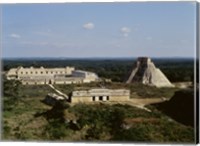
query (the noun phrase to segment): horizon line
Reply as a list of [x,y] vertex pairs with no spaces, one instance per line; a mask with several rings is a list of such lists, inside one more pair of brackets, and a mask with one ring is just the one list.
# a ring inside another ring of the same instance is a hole
[[159,56],[161,57],[157,56],[135,56],[119,57],[120,56],[114,57],[27,57],[23,56],[25,57],[3,57],[0,59],[124,59],[137,58],[141,57],[156,58],[161,58],[159,59],[164,58],[162,59],[167,58],[186,58],[190,59],[188,58],[192,59],[196,57],[195,56],[191,57],[192,56]]

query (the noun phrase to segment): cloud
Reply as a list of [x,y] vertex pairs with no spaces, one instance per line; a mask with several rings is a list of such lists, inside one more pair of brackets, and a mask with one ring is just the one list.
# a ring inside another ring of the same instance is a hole
[[123,33],[124,38],[125,37],[128,37],[129,34],[127,33]]
[[19,38],[21,38],[21,36],[17,34],[13,33],[9,35],[10,37],[18,39]]
[[76,43],[66,42],[60,42],[46,41],[24,41],[20,42],[21,45],[30,46],[44,47],[55,48],[72,48],[78,45]]
[[122,27],[121,30],[122,33],[127,33],[131,32],[130,28],[126,27]]
[[95,25],[92,23],[90,22],[83,25],[84,30],[85,29],[90,30],[94,29]]
[[179,41],[181,42],[179,43],[184,44],[188,44],[189,42],[189,40],[183,39]]
[[32,45],[35,46],[33,45],[45,46],[49,45],[49,43],[45,41],[36,42],[28,41],[23,41],[21,42],[20,43],[20,44],[25,45]]
[[153,38],[149,36],[150,37],[146,37],[146,40],[152,40]]
[[51,35],[51,30],[48,29],[47,31],[37,31],[33,32],[34,34],[42,36],[51,36],[52,34]]
[[131,31],[131,29],[127,27],[122,27],[120,30],[124,37],[128,37],[128,36]]

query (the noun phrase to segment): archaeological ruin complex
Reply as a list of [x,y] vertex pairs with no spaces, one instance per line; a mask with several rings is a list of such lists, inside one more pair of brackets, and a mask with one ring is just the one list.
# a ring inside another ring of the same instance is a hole
[[29,68],[20,67],[16,68],[13,68],[8,71],[6,75],[7,79],[10,80],[10,79],[19,80],[24,84],[30,85],[37,84],[35,85],[44,84],[70,84],[75,83],[73,84],[80,83],[88,83],[98,81],[98,75],[92,72],[85,71],[79,70],[75,70],[75,68],[74,67],[56,68],[46,68],[42,67],[38,68],[31,67]]

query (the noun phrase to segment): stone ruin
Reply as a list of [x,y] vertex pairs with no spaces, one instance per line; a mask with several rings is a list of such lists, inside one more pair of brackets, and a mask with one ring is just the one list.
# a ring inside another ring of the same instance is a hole
[[126,82],[127,83],[134,83],[138,82],[147,85],[159,87],[174,87],[174,86],[167,78],[158,67],[157,69],[154,64],[151,60],[150,58],[146,57],[139,57],[137,60],[136,65],[135,63],[135,68],[132,70],[128,79]]
[[50,93],[45,97],[46,98],[42,100],[42,102],[48,105],[53,106],[57,103],[55,102],[62,101],[67,101],[67,98],[56,94],[54,93]]

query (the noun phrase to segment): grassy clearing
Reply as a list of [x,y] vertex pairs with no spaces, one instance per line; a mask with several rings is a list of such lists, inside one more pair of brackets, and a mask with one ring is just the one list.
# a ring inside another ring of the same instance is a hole
[[68,94],[74,90],[87,90],[93,88],[99,88],[103,86],[103,87],[111,89],[118,89],[122,88],[129,89],[131,92],[131,98],[156,98],[161,97],[170,98],[174,95],[175,91],[177,91],[180,89],[178,88],[160,88],[148,86],[138,83],[133,84],[129,84],[113,82],[111,83],[103,83],[105,84],[99,83],[82,84],[66,85],[55,85],[56,88],[60,90],[66,94]]
[[159,88],[151,86],[147,86],[142,84],[137,83],[139,84],[132,84],[130,85],[129,83],[128,87],[130,88],[132,94],[134,93],[138,95],[140,97],[144,98],[159,97],[171,98],[174,95],[175,91],[181,90],[177,88],[166,88],[168,87]]
[[47,85],[27,85],[29,86],[24,85],[20,88],[20,92],[22,97],[26,97],[30,98],[31,97],[43,97],[47,95],[48,93],[53,92],[55,91],[52,89]]

